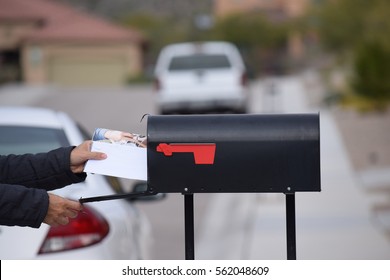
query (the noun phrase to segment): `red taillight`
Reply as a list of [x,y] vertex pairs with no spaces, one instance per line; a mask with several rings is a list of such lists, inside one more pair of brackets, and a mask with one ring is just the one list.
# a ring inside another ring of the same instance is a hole
[[157,78],[155,78],[154,81],[154,87],[155,91],[157,91],[161,89],[161,83],[159,79]]
[[241,85],[243,86],[247,86],[248,84],[248,77],[246,72],[244,72],[241,77]]
[[71,219],[67,225],[63,226],[51,227],[39,251],[39,254],[49,253],[62,251],[85,247],[98,243],[106,237],[109,231],[109,226],[107,222],[99,213],[88,207],[84,206],[83,212],[79,213],[76,219]]

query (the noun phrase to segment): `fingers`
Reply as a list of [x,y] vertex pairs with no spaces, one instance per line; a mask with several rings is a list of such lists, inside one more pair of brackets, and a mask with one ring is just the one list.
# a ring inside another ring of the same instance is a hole
[[80,211],[76,211],[69,209],[66,210],[65,209],[63,215],[57,217],[56,222],[60,225],[67,225],[70,221],[70,219],[74,219],[78,216],[79,212]]
[[53,194],[49,194],[49,205],[47,214],[43,222],[51,226],[65,225],[69,223],[70,219],[73,219],[77,217],[79,212],[83,209],[82,205],[77,201],[69,200]]
[[78,212],[82,210],[83,208],[80,202],[76,201],[75,201],[64,199],[64,204],[63,208],[66,209],[68,209],[70,211]]
[[78,146],[73,150],[71,156],[75,157],[74,158],[74,161],[78,161],[82,162],[91,159],[102,159],[107,158],[105,154],[101,152],[92,152],[91,149],[92,144],[92,140],[86,140]]
[[69,218],[64,216],[61,216],[57,218],[55,222],[56,222],[56,226],[63,225],[67,225],[69,222]]
[[81,144],[73,149],[70,155],[70,169],[71,169],[73,173],[78,173],[83,172],[85,164],[88,160],[102,160],[107,158],[107,154],[100,152],[92,152],[91,149],[92,140],[88,140],[86,141],[85,141]]
[[66,216],[72,219],[76,218],[78,215],[79,211],[69,210],[68,210],[66,214]]
[[77,217],[79,212],[83,209],[81,203],[75,201],[67,200],[65,198],[65,203],[63,207],[63,212],[60,220],[64,223],[60,223],[64,225],[69,223],[69,218],[73,219]]
[[89,140],[85,141],[77,147],[79,147],[84,153],[85,154],[79,156],[84,158],[82,160],[97,159],[95,160],[104,159],[108,156],[104,153],[100,152],[92,152],[91,149],[92,144],[92,140]]
[[106,157],[108,156],[104,153],[100,152],[90,152],[88,158],[88,160],[100,160],[108,158]]
[[70,221],[70,219],[75,219],[78,215],[79,212],[74,211],[70,210],[65,210],[63,214],[64,215],[57,216],[54,221],[56,223],[53,225],[67,225]]

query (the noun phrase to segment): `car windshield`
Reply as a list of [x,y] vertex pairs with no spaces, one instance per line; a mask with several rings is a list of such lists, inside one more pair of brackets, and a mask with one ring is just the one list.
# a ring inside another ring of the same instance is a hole
[[186,70],[200,70],[211,69],[228,68],[232,67],[226,55],[220,54],[194,54],[196,55],[179,56],[173,57],[169,66],[169,71]]
[[64,146],[69,146],[69,142],[66,137],[64,131],[57,129],[37,127],[21,126],[0,126],[0,155],[34,153],[45,152]]

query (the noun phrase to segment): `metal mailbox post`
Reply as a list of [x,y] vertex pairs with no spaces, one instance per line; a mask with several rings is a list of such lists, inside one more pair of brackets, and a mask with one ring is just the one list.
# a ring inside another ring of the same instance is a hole
[[[193,193],[284,193],[286,197],[287,259],[296,259],[295,228],[295,192],[316,192],[321,190],[320,181],[320,141],[319,114],[244,114],[242,115],[183,115],[149,116],[147,126],[147,165],[148,171],[147,190],[137,195],[152,195],[158,193],[183,193],[185,203],[185,227],[186,259],[194,259]],[[90,202],[86,198],[84,202]]]

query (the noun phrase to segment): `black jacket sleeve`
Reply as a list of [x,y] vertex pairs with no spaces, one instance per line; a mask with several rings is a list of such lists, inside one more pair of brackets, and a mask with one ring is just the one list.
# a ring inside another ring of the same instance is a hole
[[49,198],[47,192],[41,189],[31,189],[18,185],[14,185],[0,184],[0,224],[10,226],[27,226],[37,228],[40,226],[47,214],[49,203]]
[[46,215],[48,209],[49,199],[46,191],[60,188],[73,183],[77,183],[85,180],[86,173],[74,174],[70,169],[70,154],[73,147],[55,149],[47,153],[18,155],[0,156],[0,224],[5,225],[15,225],[22,226],[39,227]]
[[70,169],[70,153],[74,147],[68,147],[66,148],[60,148],[46,153],[4,156],[0,157],[0,183],[13,184],[19,184],[28,187],[39,188],[49,190],[60,188],[70,184],[80,182],[84,180],[86,176],[86,173],[74,174]]

